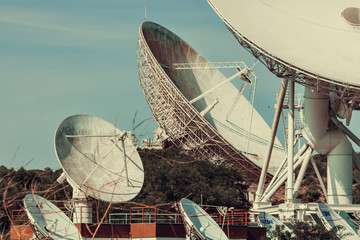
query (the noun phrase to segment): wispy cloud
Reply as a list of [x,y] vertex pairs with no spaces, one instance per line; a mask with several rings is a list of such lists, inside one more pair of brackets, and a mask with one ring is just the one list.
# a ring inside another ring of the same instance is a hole
[[82,16],[82,18],[77,16],[64,13],[50,13],[39,10],[26,10],[3,7],[0,10],[0,22],[3,23],[13,24],[26,27],[33,28],[40,30],[53,31],[80,36],[104,38],[113,39],[119,39],[126,38],[126,34],[122,34],[118,31],[115,31],[108,26],[101,26],[101,24],[95,25],[91,25],[91,18],[87,19]]

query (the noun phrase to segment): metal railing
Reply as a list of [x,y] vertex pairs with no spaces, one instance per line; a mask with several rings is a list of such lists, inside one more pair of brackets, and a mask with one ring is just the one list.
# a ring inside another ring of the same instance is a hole
[[[168,211],[155,207],[131,207],[129,212],[114,213],[114,212],[108,214],[105,219],[104,223],[115,224],[142,224],[146,223],[169,224],[182,224],[183,222],[180,212]],[[204,209],[214,220],[214,221],[220,225],[258,225],[266,220],[260,220],[258,216],[259,212],[251,212],[241,209],[230,209],[222,214],[217,211],[215,207],[204,207]],[[12,225],[27,225],[29,221],[23,209],[19,209],[17,210],[12,210],[11,217]],[[61,208],[64,213],[70,217],[71,217],[70,211],[65,208]],[[93,218],[94,223],[96,223],[98,218],[94,217]],[[97,211],[102,212],[98,209]]]

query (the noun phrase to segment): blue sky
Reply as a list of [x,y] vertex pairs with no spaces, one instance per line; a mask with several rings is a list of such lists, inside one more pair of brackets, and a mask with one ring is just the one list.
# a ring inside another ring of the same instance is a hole
[[[120,130],[131,130],[134,114],[138,111],[136,123],[152,116],[139,85],[136,54],[137,40],[139,26],[144,20],[144,0],[61,0],[56,1],[42,0],[1,0],[0,5],[0,136],[0,165],[19,167],[32,160],[26,167],[32,169],[49,167],[56,169],[60,167],[57,161],[53,146],[53,137],[57,127],[64,118],[76,114],[89,114],[97,116],[117,125]],[[245,61],[250,67],[256,60],[243,50],[205,0],[147,0],[147,19],[164,26],[177,34],[211,61]],[[254,70],[258,78],[256,108],[270,125],[274,110],[275,96],[281,82],[266,70],[262,65],[258,64]],[[150,133],[158,126],[153,122],[144,132]],[[17,151],[13,163],[11,160]]]

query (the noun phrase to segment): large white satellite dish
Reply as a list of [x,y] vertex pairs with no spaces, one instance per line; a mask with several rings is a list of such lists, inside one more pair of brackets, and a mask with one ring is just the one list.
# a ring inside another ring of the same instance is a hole
[[126,135],[126,132],[122,132],[113,125],[102,119],[94,116],[86,115],[75,115],[65,119],[58,127],[55,134],[55,151],[61,166],[66,174],[68,181],[86,194],[98,199],[109,202],[123,202],[133,199],[140,191],[142,187],[144,179],[144,172],[142,162],[136,148],[131,141]]
[[[330,92],[328,90],[341,92],[347,89],[348,98],[352,98],[360,89],[360,43],[360,27],[359,23],[360,7],[360,1],[342,0],[297,1],[275,0],[266,1],[256,0],[207,0],[239,42],[243,46],[264,63],[269,69],[279,77],[283,77],[289,74],[295,74],[295,81],[314,88],[318,91]],[[289,69],[296,71],[291,73]]]
[[23,200],[25,211],[32,225],[35,234],[37,238],[42,239],[55,239],[78,240],[83,238],[77,228],[71,220],[59,208],[49,201],[37,195],[31,194],[27,194]]
[[220,240],[228,240],[228,238],[223,231],[211,216],[210,216],[198,205],[192,201],[188,199],[184,198],[179,203],[179,209],[185,223],[186,230],[188,235],[191,239],[198,239],[193,237],[197,237],[201,239]]
[[[175,144],[182,149],[193,151],[209,159],[224,161],[233,166],[237,166],[249,173],[259,176],[266,153],[268,141],[271,131],[269,127],[257,111],[253,109],[251,105],[245,97],[239,94],[239,90],[230,83],[223,84],[228,80],[223,74],[187,43],[171,31],[153,22],[144,22],[140,27],[138,49],[138,63],[140,84],[147,101],[157,122]],[[276,139],[269,172],[273,174],[285,156],[281,143]],[[175,67],[179,65],[190,65],[185,68]],[[247,82],[250,80],[241,76],[242,80]],[[249,127],[251,123],[253,127]]]
[[[351,204],[353,200],[352,185],[352,153],[351,144],[345,134],[359,144],[358,138],[350,131],[341,125],[333,115],[346,119],[346,123],[350,124],[352,112],[360,109],[360,2],[348,0],[291,1],[281,0],[231,0],[227,1],[215,0],[208,0],[209,3],[241,45],[258,59],[273,73],[278,77],[283,79],[284,86],[281,90],[286,90],[286,84],[290,79],[289,100],[289,109],[288,156],[287,179],[292,178],[294,162],[293,153],[294,121],[294,82],[305,85],[303,128],[301,135],[309,146],[316,151],[327,155],[328,174],[327,181],[328,204]],[[293,181],[287,181],[287,202],[292,202],[295,196]],[[263,193],[264,177],[261,175],[255,201],[259,202]],[[282,109],[283,100],[278,102],[277,109]],[[274,123],[278,124],[279,115],[275,114]],[[336,139],[340,141],[336,144],[328,139]],[[337,123],[332,126],[328,124],[330,120]],[[296,183],[296,188],[300,187],[301,179]]]

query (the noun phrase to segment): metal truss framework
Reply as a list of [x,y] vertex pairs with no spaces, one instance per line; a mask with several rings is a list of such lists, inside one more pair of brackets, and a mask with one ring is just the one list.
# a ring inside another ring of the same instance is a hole
[[30,222],[31,229],[32,227],[33,232],[37,239],[44,240],[52,240],[52,238],[43,233],[35,224],[31,223]]
[[271,54],[248,39],[235,29],[221,14],[209,0],[208,2],[211,6],[220,17],[230,31],[241,45],[267,67],[275,75],[280,78],[291,78],[296,82],[306,87],[308,87],[316,91],[329,95],[330,92],[337,93],[337,97],[345,100],[348,102],[352,101],[357,103],[360,102],[360,86],[342,82],[316,75],[303,69],[297,67]]
[[192,240],[206,240],[206,239],[203,235],[199,233],[197,229],[192,225],[188,224],[187,221],[184,221],[185,231],[186,231],[187,239]]
[[210,125],[189,102],[167,75],[152,53],[148,46],[140,29],[138,41],[137,56],[140,85],[154,117],[160,127],[164,129],[166,133],[174,144],[178,147],[186,151],[193,152],[204,158],[229,165],[243,170],[245,179],[253,175],[260,176],[261,168],[256,165],[231,145],[220,135]]
[[162,64],[160,65],[163,67],[171,69],[197,69],[210,68],[214,68],[214,67],[219,69],[220,68],[235,68],[239,67],[241,69],[247,69],[247,66],[243,63],[245,62],[207,62],[203,63],[174,63],[170,65]]

